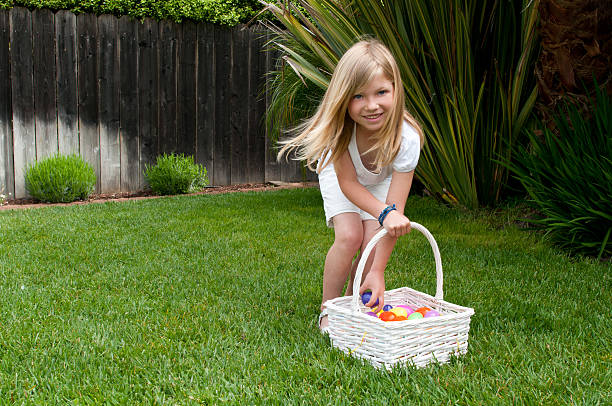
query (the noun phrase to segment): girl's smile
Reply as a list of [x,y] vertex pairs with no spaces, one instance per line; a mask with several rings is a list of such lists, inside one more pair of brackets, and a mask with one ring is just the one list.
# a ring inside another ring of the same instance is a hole
[[393,106],[394,87],[392,82],[382,73],[378,73],[362,88],[351,98],[348,108],[348,113],[351,118],[360,127],[360,132],[372,134],[379,130],[385,121],[386,116]]
[[365,116],[366,119],[370,121],[376,121],[380,118],[381,118],[383,113],[373,115]]

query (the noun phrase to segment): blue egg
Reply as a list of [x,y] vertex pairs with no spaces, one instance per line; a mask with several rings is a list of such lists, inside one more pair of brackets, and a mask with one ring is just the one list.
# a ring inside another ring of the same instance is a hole
[[391,305],[387,305],[389,304],[385,305],[384,304],[383,309],[385,311],[389,311],[394,307]]
[[[370,301],[372,296],[372,292],[370,291],[365,291],[361,296],[362,303],[365,305],[366,304]],[[379,302],[378,299],[375,304],[372,306],[377,306]]]

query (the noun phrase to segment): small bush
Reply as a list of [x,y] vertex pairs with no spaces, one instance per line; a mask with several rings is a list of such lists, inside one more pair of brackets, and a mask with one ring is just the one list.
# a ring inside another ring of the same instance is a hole
[[559,133],[555,134],[543,124],[539,125],[544,139],[539,139],[534,133],[530,133],[530,148],[523,148],[517,155],[517,162],[512,169],[529,194],[532,204],[542,216],[532,221],[536,226],[543,228],[555,243],[573,253],[608,257],[612,254],[612,100],[603,91],[597,91],[596,96],[591,102],[592,117],[588,119],[582,116],[577,107],[572,105],[557,110],[555,120]]
[[70,155],[66,156],[58,154],[57,155],[44,159],[28,167],[25,177],[25,184],[27,192],[35,199],[39,201],[54,203],[62,202],[66,203],[86,199],[94,190],[96,182],[96,177],[93,168],[78,155]]
[[173,154],[165,155],[158,156],[156,165],[151,167],[145,165],[145,176],[147,181],[153,192],[159,195],[169,195],[191,193],[202,190],[208,183],[207,173],[206,168],[199,164],[195,164],[192,156],[188,156]]

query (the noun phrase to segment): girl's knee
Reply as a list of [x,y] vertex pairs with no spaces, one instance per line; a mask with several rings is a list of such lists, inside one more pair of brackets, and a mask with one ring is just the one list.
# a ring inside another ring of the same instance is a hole
[[363,234],[357,231],[350,233],[345,233],[335,236],[334,244],[335,244],[344,249],[353,253],[356,253],[361,247],[363,239]]

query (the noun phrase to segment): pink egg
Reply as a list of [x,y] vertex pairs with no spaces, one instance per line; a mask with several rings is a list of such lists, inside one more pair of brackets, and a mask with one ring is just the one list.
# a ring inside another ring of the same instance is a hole
[[430,310],[425,313],[424,317],[427,318],[440,316],[440,313],[434,310]]
[[412,314],[415,311],[408,305],[399,305],[395,307],[398,307],[406,309],[408,315]]

